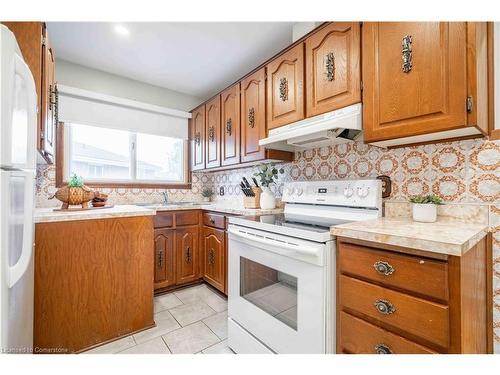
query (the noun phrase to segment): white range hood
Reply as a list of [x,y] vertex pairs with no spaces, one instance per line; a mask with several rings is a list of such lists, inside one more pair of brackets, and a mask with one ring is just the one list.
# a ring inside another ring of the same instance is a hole
[[355,140],[360,140],[362,136],[362,109],[361,102],[353,105],[330,112],[309,118],[275,129],[270,130],[268,137],[259,141],[259,145],[272,149],[287,151],[293,151],[322,146],[334,143],[343,143]]

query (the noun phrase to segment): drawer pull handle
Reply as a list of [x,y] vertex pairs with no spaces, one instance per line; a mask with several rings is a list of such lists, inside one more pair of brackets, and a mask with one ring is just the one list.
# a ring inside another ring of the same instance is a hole
[[389,315],[395,312],[396,310],[393,304],[386,300],[381,299],[377,299],[374,304],[374,305],[378,312],[385,315]]
[[215,220],[212,218],[209,219],[209,220],[211,224],[215,224]]
[[392,350],[386,345],[381,343],[382,344],[379,344],[375,345],[374,349],[376,354],[393,354]]
[[387,262],[383,261],[377,261],[373,265],[377,273],[387,276],[391,275],[395,270],[394,267]]

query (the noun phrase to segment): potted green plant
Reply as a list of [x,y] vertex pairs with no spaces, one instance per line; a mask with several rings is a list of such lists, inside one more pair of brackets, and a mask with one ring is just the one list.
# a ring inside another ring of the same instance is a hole
[[209,188],[206,188],[202,190],[201,194],[204,202],[210,202],[210,200],[213,195],[213,190]]
[[441,205],[444,204],[441,198],[433,193],[428,195],[420,195],[414,196],[409,200],[412,204],[412,216],[414,221],[431,223],[437,221],[437,205]]
[[262,190],[260,197],[260,205],[261,209],[272,209],[276,207],[276,200],[270,188],[271,184],[275,183],[278,178],[278,175],[285,173],[283,168],[277,169],[273,163],[269,163],[267,164],[262,164],[258,166],[258,172],[253,175],[260,179],[260,183]]

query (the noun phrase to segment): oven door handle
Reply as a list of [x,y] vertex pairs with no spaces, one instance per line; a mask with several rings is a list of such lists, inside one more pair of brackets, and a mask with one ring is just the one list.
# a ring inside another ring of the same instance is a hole
[[302,245],[293,245],[289,243],[274,240],[268,237],[264,238],[244,232],[232,228],[228,228],[228,232],[234,235],[245,239],[263,244],[270,245],[286,250],[291,251],[302,254],[312,256],[318,256],[319,252],[318,249],[306,247]]

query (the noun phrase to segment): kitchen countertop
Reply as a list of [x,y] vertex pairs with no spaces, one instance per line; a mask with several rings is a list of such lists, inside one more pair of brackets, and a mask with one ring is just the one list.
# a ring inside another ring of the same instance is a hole
[[36,223],[59,222],[64,221],[87,220],[121,217],[127,217],[142,216],[155,215],[155,210],[144,207],[141,207],[133,205],[115,205],[114,207],[101,209],[78,211],[54,211],[54,208],[35,208],[34,221]]
[[156,211],[173,211],[184,210],[201,209],[209,211],[213,211],[222,213],[248,216],[255,215],[277,214],[283,212],[283,208],[267,209],[249,209],[241,207],[237,207],[224,205],[219,205],[212,203],[206,204],[201,203],[199,204],[190,205],[182,206],[163,206],[155,207]]
[[485,224],[452,222],[438,219],[436,223],[422,223],[414,222],[411,218],[401,217],[384,217],[377,219],[354,222],[331,227],[331,234],[339,236],[415,249],[436,253],[457,256],[463,255],[486,235],[489,227]]
[[132,204],[128,205],[116,205],[110,208],[80,211],[54,211],[54,208],[35,208],[34,219],[35,223],[41,223],[67,221],[101,219],[119,217],[147,216],[156,214],[156,212],[165,211],[193,210],[200,209],[228,214],[243,215],[249,215],[272,214],[280,213],[284,210],[280,208],[267,210],[255,209],[246,209],[242,207],[230,207],[222,205],[210,204],[200,204],[191,205],[151,206],[137,206]]

